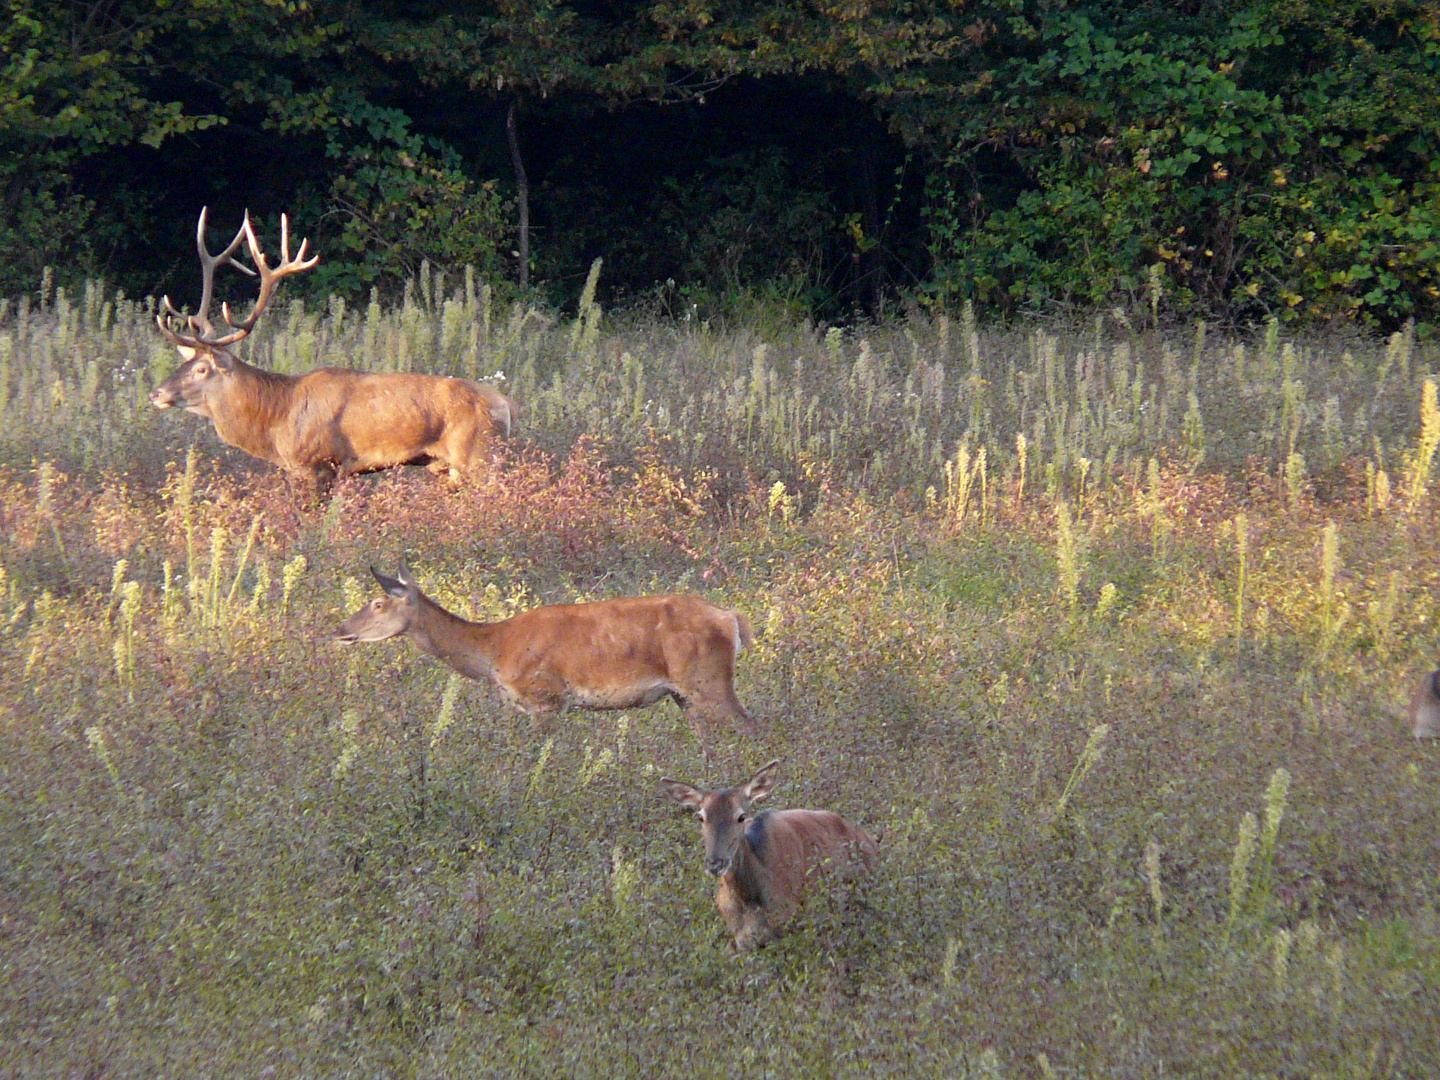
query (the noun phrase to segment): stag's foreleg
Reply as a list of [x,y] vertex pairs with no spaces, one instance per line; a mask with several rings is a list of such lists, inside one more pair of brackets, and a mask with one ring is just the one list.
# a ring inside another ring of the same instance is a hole
[[308,466],[298,466],[287,469],[285,473],[290,494],[295,501],[310,507],[316,507],[329,496],[337,477],[337,470],[329,462]]

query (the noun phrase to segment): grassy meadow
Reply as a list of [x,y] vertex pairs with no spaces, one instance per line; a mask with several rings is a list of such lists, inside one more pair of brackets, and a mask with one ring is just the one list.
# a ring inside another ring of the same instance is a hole
[[[1401,713],[1415,678],[1437,659],[1439,348],[1410,338],[1225,333],[1116,312],[1062,324],[989,329],[960,314],[844,329],[675,322],[601,313],[589,289],[577,317],[496,304],[480,283],[421,279],[397,307],[278,306],[240,355],[283,372],[325,364],[499,377],[520,411],[490,479],[459,489],[416,468],[344,481],[321,506],[297,505],[277,470],[220,444],[207,421],[149,407],[148,391],[178,364],[143,303],[93,289],[0,302],[0,1016],[1,1074],[20,1077],[343,1076],[1419,1077],[1440,1074],[1440,746],[1411,739]],[[691,590],[749,614],[759,640],[739,664],[738,694],[760,719],[758,738],[716,729],[710,769],[676,707],[569,715],[542,729],[403,641],[344,649],[326,639],[403,555],[431,597],[474,619],[539,604]],[[738,782],[774,756],[784,760],[772,806],[836,809],[881,838],[881,862],[863,886],[821,897],[774,947],[737,957],[715,909],[696,820],[660,797],[661,774],[710,785]]]

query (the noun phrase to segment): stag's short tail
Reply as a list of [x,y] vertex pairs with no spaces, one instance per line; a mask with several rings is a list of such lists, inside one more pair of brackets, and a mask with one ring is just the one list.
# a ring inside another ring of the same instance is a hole
[[489,403],[489,415],[495,429],[502,438],[508,439],[511,433],[515,410],[514,404],[506,397],[497,393],[498,400]]
[[737,612],[734,615],[735,620],[736,644],[735,652],[737,657],[754,645],[754,634],[752,625],[746,616]]

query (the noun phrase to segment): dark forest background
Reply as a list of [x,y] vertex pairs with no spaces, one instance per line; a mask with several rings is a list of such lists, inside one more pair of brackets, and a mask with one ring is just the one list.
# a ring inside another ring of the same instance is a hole
[[47,266],[57,282],[99,277],[133,295],[196,292],[194,224],[200,206],[211,206],[212,245],[223,243],[247,206],[273,242],[282,210],[322,255],[321,267],[291,285],[318,294],[397,293],[424,262],[451,275],[473,268],[497,286],[561,303],[578,290],[594,258],[604,258],[608,301],[711,314],[766,307],[827,319],[878,313],[897,301],[948,304],[967,299],[1002,315],[1075,305],[1151,303],[1238,319],[1353,320],[1387,330],[1412,320],[1429,333],[1440,305],[1440,2],[1264,0],[909,2],[402,2],[398,0],[8,0],[0,29],[0,294],[36,289]]

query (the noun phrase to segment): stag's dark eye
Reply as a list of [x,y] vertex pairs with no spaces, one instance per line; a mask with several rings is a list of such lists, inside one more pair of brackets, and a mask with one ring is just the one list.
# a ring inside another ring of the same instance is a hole
[[736,818],[737,823],[744,821],[746,816],[744,812],[740,812]]
[[195,369],[195,374],[200,377],[204,377],[209,374],[209,369],[203,366],[200,366]]

